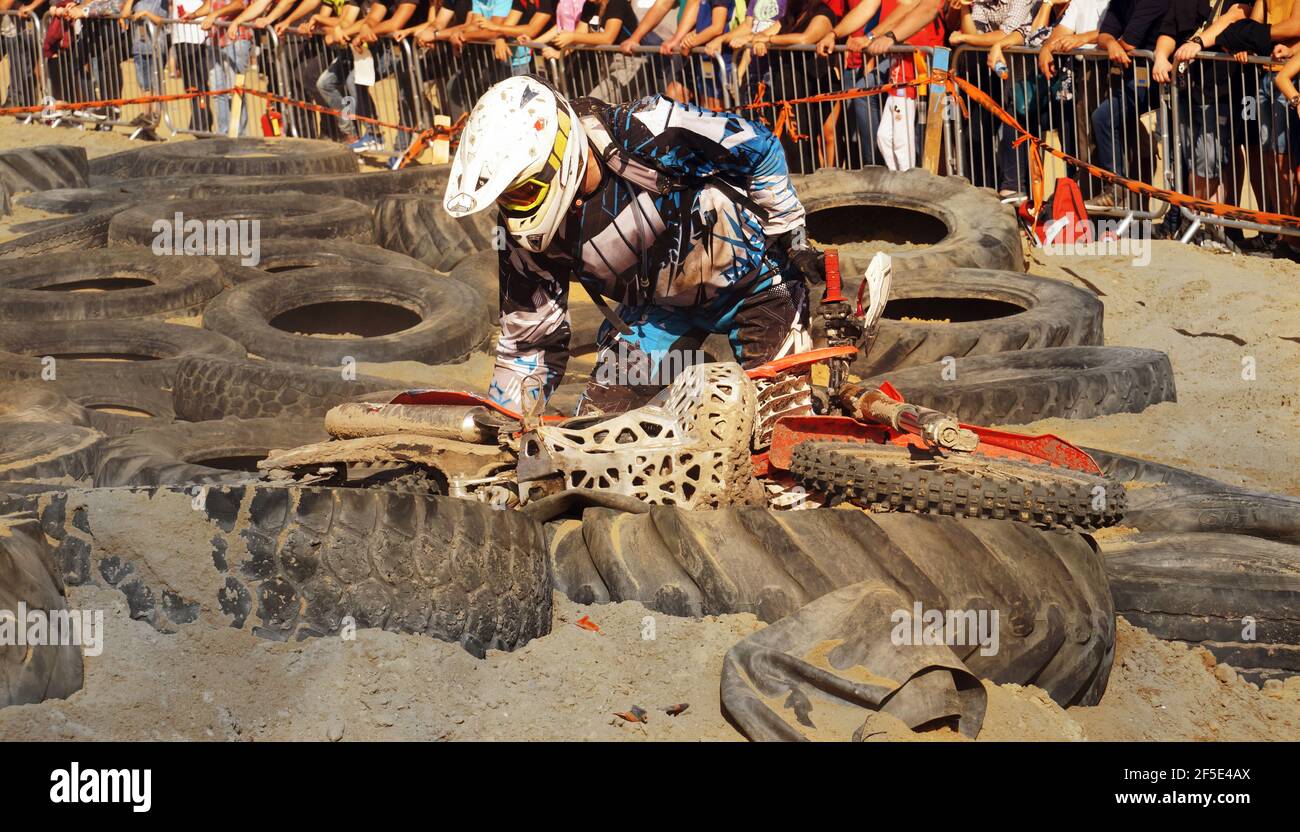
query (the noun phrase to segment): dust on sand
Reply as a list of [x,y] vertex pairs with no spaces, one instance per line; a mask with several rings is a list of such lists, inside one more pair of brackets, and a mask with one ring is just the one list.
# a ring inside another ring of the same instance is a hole
[[[478,661],[457,646],[423,637],[375,630],[358,631],[354,640],[324,638],[295,643],[266,642],[246,632],[197,623],[168,635],[130,618],[120,593],[90,586],[70,590],[74,608],[105,610],[104,654],[87,658],[85,687],[68,699],[0,709],[0,739],[375,740],[553,739],[558,740],[741,740],[721,712],[718,683],[724,652],[762,625],[750,614],[688,619],[656,614],[633,602],[584,607],[557,595],[553,632],[510,654],[493,651]],[[1300,739],[1300,677],[1260,692],[1242,681],[1217,678],[1207,653],[1158,640],[1120,620],[1116,663],[1105,699],[1099,707],[1063,710],[1037,688],[986,683],[990,703],[979,740],[1190,739]],[[863,711],[864,739],[961,740],[947,729],[915,735],[890,716]],[[649,713],[647,724],[629,723],[614,715],[637,704]],[[575,624],[585,614],[601,628],[596,633]],[[683,714],[669,717],[666,707],[688,702]]]
[[1171,241],[1152,241],[1149,263],[1129,256],[1037,256],[1029,271],[1102,292],[1106,344],[1160,349],[1170,355],[1179,401],[1157,405],[1139,414],[1119,414],[1086,420],[1049,419],[1012,428],[1019,431],[1055,433],[1076,443],[1121,452],[1184,468],[1238,485],[1300,496],[1300,469],[1287,461],[1300,458],[1300,267],[1293,261],[1216,253]]

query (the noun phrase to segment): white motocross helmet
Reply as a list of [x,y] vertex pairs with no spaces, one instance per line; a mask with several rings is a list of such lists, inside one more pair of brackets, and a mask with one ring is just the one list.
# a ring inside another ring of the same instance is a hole
[[577,116],[568,102],[547,83],[533,76],[518,76],[496,83],[477,102],[464,127],[451,167],[443,208],[454,217],[464,217],[497,203],[506,230],[522,248],[538,254],[548,247],[579,192],[587,163],[587,140]]

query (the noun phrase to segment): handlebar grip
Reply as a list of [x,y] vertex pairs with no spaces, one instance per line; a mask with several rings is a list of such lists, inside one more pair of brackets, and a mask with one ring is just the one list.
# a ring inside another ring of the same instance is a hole
[[828,303],[843,302],[841,276],[839,264],[838,253],[837,249],[827,249],[824,253],[825,281],[826,287],[823,302]]

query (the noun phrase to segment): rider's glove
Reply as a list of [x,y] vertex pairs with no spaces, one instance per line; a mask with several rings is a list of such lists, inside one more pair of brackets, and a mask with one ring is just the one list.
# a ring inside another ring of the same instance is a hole
[[779,241],[785,250],[791,264],[809,283],[825,283],[825,272],[824,253],[819,249],[809,246],[806,241],[806,231],[802,227],[782,234]]

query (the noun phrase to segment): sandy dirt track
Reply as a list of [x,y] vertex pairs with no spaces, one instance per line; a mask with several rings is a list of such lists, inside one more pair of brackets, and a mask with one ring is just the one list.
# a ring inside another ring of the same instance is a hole
[[[86,687],[68,700],[0,710],[0,739],[458,739],[735,740],[741,737],[720,714],[717,678],[725,650],[763,625],[749,615],[675,620],[632,603],[582,608],[557,595],[553,633],[511,654],[492,652],[481,662],[454,645],[381,631],[361,631],[354,642],[327,638],[285,645],[200,623],[166,635],[128,617],[120,594],[86,586],[69,590],[72,606],[105,609],[108,629],[104,655],[86,660]],[[1296,263],[1217,254],[1169,242],[1156,242],[1148,266],[1134,266],[1128,257],[1040,258],[1029,270],[1103,293],[1107,344],[1154,347],[1171,354],[1180,400],[1144,412],[1084,421],[1048,420],[1015,429],[1057,433],[1073,441],[1142,456],[1256,488],[1300,495],[1300,413],[1300,267]],[[1121,620],[1111,686],[1099,707],[1062,710],[1036,688],[987,685],[991,702],[980,740],[1049,739],[1084,740],[1300,740],[1300,678],[1258,689],[1215,664],[1205,651],[1163,642]],[[52,142],[83,144],[93,156],[133,147],[122,135],[15,125],[0,124],[0,148]],[[448,375],[485,385],[492,363],[484,356],[450,370],[411,364],[362,366],[362,372],[385,375],[400,383],[445,382]],[[872,716],[871,739],[957,740],[946,730],[916,736],[886,716]],[[48,216],[19,207],[0,223],[0,241],[15,236],[10,226]],[[612,715],[637,703],[651,712],[649,725],[630,725]],[[602,628],[598,635],[573,625],[585,613]],[[692,707],[675,719],[660,709],[681,701]],[[645,617],[653,617],[657,633],[653,642],[641,637]],[[1243,359],[1250,359],[1256,376],[1243,379]]]

